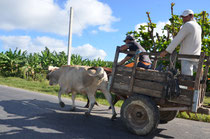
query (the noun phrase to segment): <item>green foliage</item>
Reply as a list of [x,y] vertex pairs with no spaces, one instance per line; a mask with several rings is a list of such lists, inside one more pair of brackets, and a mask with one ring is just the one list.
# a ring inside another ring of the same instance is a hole
[[23,67],[26,61],[25,60],[27,51],[26,53],[26,51],[22,52],[16,48],[14,52],[12,52],[11,48],[10,50],[4,53],[0,53],[0,65],[1,65],[0,67],[2,75],[7,76],[20,76],[20,68]]

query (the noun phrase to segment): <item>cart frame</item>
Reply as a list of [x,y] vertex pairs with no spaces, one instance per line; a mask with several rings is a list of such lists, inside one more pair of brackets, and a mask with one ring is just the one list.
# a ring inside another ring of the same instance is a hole
[[[109,91],[113,92],[118,95],[128,96],[128,99],[125,100],[121,108],[121,117],[127,126],[130,131],[139,135],[145,135],[151,133],[157,127],[158,123],[162,121],[167,122],[175,118],[178,111],[198,112],[198,109],[202,107],[204,99],[206,89],[207,85],[206,86],[210,62],[210,56],[206,56],[203,51],[200,56],[190,55],[182,55],[174,53],[167,58],[160,58],[158,53],[151,53],[143,52],[139,54],[135,52],[124,51],[122,52],[120,51],[120,47],[117,47],[113,64],[111,77],[109,79],[109,83],[108,87]],[[179,74],[174,75],[171,71],[176,70],[175,67],[177,58],[198,59],[198,68],[195,76],[190,76]],[[131,54],[135,55],[134,67],[126,67],[122,65],[118,65],[118,59],[120,53]],[[153,63],[152,69],[145,69],[137,67],[138,60],[140,55],[149,55]],[[155,70],[158,60],[164,60],[169,61],[169,70],[165,71],[159,71]],[[169,86],[174,85],[174,81],[178,82],[179,90],[177,96],[177,92],[168,91]],[[188,87],[193,88],[188,90]]]

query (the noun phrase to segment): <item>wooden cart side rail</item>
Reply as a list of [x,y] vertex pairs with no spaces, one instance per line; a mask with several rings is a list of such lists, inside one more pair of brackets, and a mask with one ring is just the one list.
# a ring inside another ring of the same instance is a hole
[[[142,68],[137,67],[136,70],[135,79],[139,79],[152,81],[161,82],[165,82],[166,80],[166,74],[162,72],[160,72],[156,70],[152,70],[148,69],[146,70]],[[124,76],[131,76],[132,68],[127,67],[123,66],[118,66],[117,71],[116,69],[116,74],[118,74]]]
[[[170,102],[176,103],[179,104],[183,104],[191,107],[192,103],[193,92],[192,90],[182,89],[181,88],[181,93],[179,97],[172,99],[174,98],[167,100]],[[138,93],[152,97],[161,98],[162,98],[162,92],[163,91],[153,90],[153,88],[147,88],[141,87],[134,85],[133,88],[133,93],[137,93],[138,95]],[[128,92],[129,86],[128,84],[123,84],[115,82],[113,85],[113,88],[110,90],[116,93],[114,94],[123,95],[127,95],[129,96],[133,94]]]
[[[157,64],[158,59],[159,60],[162,60],[169,61],[169,58],[161,58],[159,55],[161,54],[158,52],[154,53],[156,52],[149,52],[151,53],[145,52],[143,52],[138,55],[149,55],[150,59],[154,61],[153,62],[152,69],[155,69]],[[177,57],[180,58],[196,59],[198,59],[201,57],[198,55],[192,55],[182,54],[178,54]],[[135,54],[135,52],[129,51],[124,51],[120,53],[131,54]],[[208,56],[205,56],[204,58],[205,60],[208,59]],[[203,51],[202,53],[204,53]]]
[[135,82],[134,86],[138,87],[143,88],[154,90],[161,91],[163,92],[164,90],[165,84],[161,83],[148,81],[144,80],[140,80],[136,79]]
[[[153,82],[146,80],[135,79],[135,81],[133,85],[133,86],[149,89],[154,90],[163,91],[165,86],[166,86],[166,84],[157,82]],[[116,74],[115,76],[114,83],[127,84],[129,84],[131,79],[131,77],[129,76],[124,76],[118,75]]]
[[140,68],[135,69],[137,70],[136,79],[143,79],[152,81],[164,83],[166,82],[167,74],[162,72],[160,72],[156,70],[152,70],[148,69],[147,70]]
[[114,80],[113,78],[114,82],[118,83],[129,84],[130,82],[131,77],[129,76],[125,76],[118,74],[116,74]]
[[151,90],[153,89],[142,88],[134,85],[133,88],[133,92],[131,93],[127,90],[129,90],[129,85],[127,84],[114,83],[113,85],[113,89],[112,87],[111,91],[116,90],[120,91],[120,94],[123,94],[124,91],[124,95],[132,95],[130,94],[135,93],[139,94],[138,93],[149,96],[161,98],[162,92],[163,91]]
[[179,85],[187,86],[190,87],[194,87],[195,83],[195,77],[193,76],[184,75],[180,74],[179,76],[178,74],[178,81]]
[[[136,79],[152,81],[163,83],[166,82],[167,75],[166,73],[157,71],[158,70],[145,69],[137,67],[136,69],[136,73],[135,77]],[[181,74],[178,76],[179,84],[185,86],[194,87],[195,82],[195,78],[193,76],[181,75]],[[126,76],[130,76],[132,71],[132,68],[127,67],[123,66],[118,66],[117,71],[116,69],[116,74],[126,77]],[[128,83],[131,80],[127,80]]]
[[205,57],[205,53],[201,53],[198,65],[198,68],[196,74],[195,81],[194,90],[193,97],[192,108],[192,112],[197,112],[197,108],[198,108],[200,104],[199,101],[201,99],[199,99],[201,95],[201,92],[199,86],[200,88],[200,82],[202,75],[203,65]]
[[[156,55],[159,60],[164,60],[162,59],[167,60],[169,61],[169,59],[165,59],[158,56],[160,56],[160,52],[155,52],[157,53],[153,52],[142,52],[138,55],[147,55],[151,56],[152,59],[156,58],[155,57]],[[198,55],[193,55],[181,54],[176,55],[179,57],[177,58],[185,58],[194,59],[198,59],[201,57]],[[135,52],[131,51],[124,51],[119,53],[131,54],[135,55]],[[204,59],[208,59],[209,56],[205,56]],[[204,53],[203,51],[202,53]]]
[[170,102],[177,103],[178,104],[182,104],[190,106],[192,106],[192,99],[185,95],[181,95],[177,97],[178,98],[167,100]]

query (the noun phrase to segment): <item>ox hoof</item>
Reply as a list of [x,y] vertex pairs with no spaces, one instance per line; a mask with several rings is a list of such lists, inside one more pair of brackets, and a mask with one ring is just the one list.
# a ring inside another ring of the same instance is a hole
[[75,111],[76,110],[75,107],[73,107],[69,109],[71,110],[69,111]]
[[65,107],[65,103],[63,102],[61,102],[59,103],[62,108]]
[[85,116],[87,117],[91,115],[90,114],[89,112],[85,112]]
[[117,114],[115,113],[112,117],[111,119],[112,121],[116,119],[118,118],[116,118]]

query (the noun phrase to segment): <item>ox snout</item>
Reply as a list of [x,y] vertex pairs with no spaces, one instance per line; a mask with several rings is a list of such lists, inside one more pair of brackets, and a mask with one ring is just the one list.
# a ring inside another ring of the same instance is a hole
[[49,82],[49,85],[52,86],[54,84],[51,82]]

